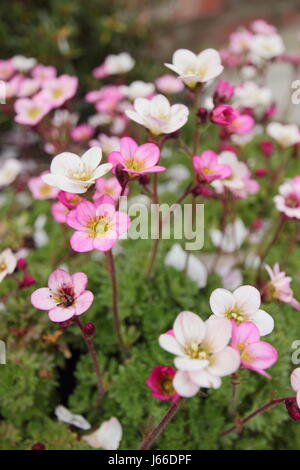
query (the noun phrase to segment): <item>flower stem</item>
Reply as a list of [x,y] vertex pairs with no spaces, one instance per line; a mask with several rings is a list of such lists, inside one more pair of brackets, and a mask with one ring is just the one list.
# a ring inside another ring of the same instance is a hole
[[[149,277],[153,274],[152,273],[154,267],[158,252],[158,248],[159,246],[162,227],[162,223],[159,211],[158,213],[158,232],[157,237],[153,241],[150,259],[146,272],[146,276]],[[157,193],[158,185],[158,173],[154,173],[153,182],[153,191],[152,196],[153,204],[159,205],[158,191]]]
[[112,292],[112,304],[113,322],[116,334],[121,355],[124,357],[127,355],[127,349],[124,342],[122,334],[121,321],[119,312],[118,301],[118,293],[117,286],[116,271],[115,267],[114,258],[111,250],[106,252],[106,257],[108,266],[108,270],[111,278]]
[[232,390],[231,396],[231,400],[229,405],[228,410],[230,416],[234,416],[236,412],[237,404],[238,384],[239,386],[238,375],[235,373],[234,372],[231,376],[231,392]]
[[162,419],[158,425],[153,429],[151,433],[150,432],[143,441],[139,449],[140,450],[147,450],[151,448],[155,441],[163,431],[174,416],[179,408],[181,399],[177,399],[179,400],[174,401],[171,405]]
[[101,373],[99,363],[97,357],[96,351],[92,339],[87,335],[85,331],[84,326],[81,322],[78,316],[74,316],[74,320],[80,329],[92,360],[93,366],[96,374],[97,380],[98,392],[98,396],[97,407],[99,406],[103,398],[105,393],[103,377]]
[[277,399],[273,399],[268,402],[243,419],[238,421],[237,422],[236,424],[221,434],[221,437],[223,437],[234,431],[241,431],[242,426],[256,416],[261,413],[265,411],[269,408],[280,403],[285,402],[285,400],[290,399],[295,397],[282,397]]

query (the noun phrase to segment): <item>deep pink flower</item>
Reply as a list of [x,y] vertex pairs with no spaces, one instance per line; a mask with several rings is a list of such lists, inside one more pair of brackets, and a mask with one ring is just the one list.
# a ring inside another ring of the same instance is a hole
[[235,86],[232,85],[228,82],[224,80],[220,80],[217,85],[213,96],[214,103],[216,106],[222,103],[225,103],[229,101],[234,95]]
[[76,142],[80,142],[88,140],[92,137],[95,131],[94,127],[87,123],[83,123],[71,129],[71,135],[72,139]]
[[[93,196],[93,200],[97,200],[101,196],[105,194],[111,196],[114,200],[118,200],[121,194],[122,188],[119,182],[116,177],[112,177],[110,178],[101,178],[97,179],[96,184],[96,190]],[[124,195],[128,194],[128,188],[125,189]]]
[[150,172],[160,172],[165,170],[165,167],[155,165],[160,159],[160,151],[158,146],[152,143],[148,143],[138,146],[136,142],[129,137],[123,137],[120,141],[120,152],[112,152],[108,157],[108,161],[113,164],[115,168],[118,164],[122,165],[124,171],[134,175],[139,175]]
[[193,155],[193,165],[196,172],[200,180],[205,181],[212,181],[218,179],[223,179],[228,177],[231,175],[232,171],[229,165],[222,164],[218,163],[218,155],[214,152],[210,150],[206,150],[200,155]]
[[51,199],[55,198],[58,194],[59,191],[58,188],[51,186],[44,182],[42,178],[42,175],[47,174],[50,172],[43,172],[42,174],[36,177],[29,178],[28,185],[34,199],[41,200]]
[[61,223],[66,223],[67,216],[69,212],[69,209],[64,205],[60,202],[55,202],[51,207],[51,212],[53,217],[56,222]]
[[212,110],[211,119],[212,122],[219,125],[224,126],[228,126],[234,122],[239,116],[239,111],[235,108],[232,106],[224,104],[223,104],[216,107]]
[[103,195],[93,203],[86,201],[82,202],[73,210],[67,215],[67,224],[76,230],[72,236],[70,242],[74,251],[81,252],[87,252],[92,250],[107,251],[111,249],[115,244],[120,236],[128,230],[130,223],[130,218],[126,213],[115,210],[114,200],[109,196]]
[[177,371],[171,366],[165,366],[161,365],[153,368],[149,376],[145,382],[152,391],[152,396],[157,399],[163,401],[171,400],[175,401],[179,399],[179,396],[175,390],[173,386],[173,379]]
[[270,344],[260,340],[259,330],[255,324],[251,322],[244,322],[237,326],[236,322],[232,320],[232,339],[231,346],[239,352],[241,357],[241,365],[247,369],[253,370],[270,379],[271,379],[271,376],[263,370],[270,367],[277,361],[278,355],[277,350]]
[[59,191],[58,196],[57,196],[60,202],[66,207],[71,210],[75,208],[78,204],[84,200],[82,197],[77,194],[72,193],[64,191]]
[[274,146],[272,142],[270,141],[262,141],[260,144],[261,149],[265,156],[267,157],[271,156],[274,150]]
[[34,307],[41,310],[48,310],[49,319],[55,322],[63,322],[70,319],[75,315],[80,315],[86,311],[91,306],[94,297],[91,291],[86,290],[88,279],[84,273],[78,272],[72,275],[61,269],[57,269],[48,277],[48,287],[44,288],[40,288],[33,292],[31,296],[31,302]]

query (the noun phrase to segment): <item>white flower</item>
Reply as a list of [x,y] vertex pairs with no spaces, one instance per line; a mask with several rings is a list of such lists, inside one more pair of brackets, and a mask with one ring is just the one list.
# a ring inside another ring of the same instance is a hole
[[179,77],[188,87],[193,87],[198,83],[205,83],[221,74],[224,68],[221,64],[220,54],[214,49],[207,49],[201,52],[197,55],[186,49],[178,49],[173,55],[172,64],[164,64],[170,69],[179,75]]
[[166,172],[166,175],[172,179],[173,179],[178,182],[181,182],[185,180],[190,177],[190,172],[185,165],[180,164],[176,164],[169,167]]
[[35,58],[29,58],[21,55],[17,55],[12,58],[12,63],[15,69],[20,72],[27,72],[33,68],[36,65],[37,61]]
[[240,107],[245,107],[256,108],[257,106],[261,106],[266,107],[270,105],[272,101],[272,94],[270,89],[266,87],[259,87],[255,82],[249,81],[244,83],[240,86],[235,87],[234,101],[234,105]]
[[88,443],[91,447],[96,448],[101,448],[107,450],[114,450],[118,449],[122,436],[122,427],[120,423],[117,418],[113,417],[107,421],[103,422],[100,427],[96,431],[91,434],[82,437],[82,439]]
[[56,156],[52,161],[49,174],[42,175],[43,181],[51,186],[57,187],[61,190],[79,194],[80,193],[85,193],[90,186],[94,184],[96,180],[106,174],[112,168],[112,164],[108,163],[100,165],[102,157],[102,152],[100,147],[92,147],[80,157],[78,155],[68,152],[64,152]]
[[226,225],[224,232],[220,231],[222,230],[214,229],[210,230],[210,235],[214,246],[221,248],[223,252],[229,253],[235,251],[241,247],[247,236],[248,232],[242,220],[240,219],[235,219],[234,222]]
[[0,282],[9,274],[13,273],[16,267],[17,261],[16,257],[14,255],[11,250],[10,248],[6,249],[1,253],[0,254]]
[[60,421],[69,424],[81,429],[85,430],[89,430],[91,427],[90,423],[86,420],[83,416],[71,413],[67,408],[62,405],[58,405],[55,409],[55,414],[59,422]]
[[243,190],[245,185],[244,180],[249,175],[249,171],[247,165],[243,162],[239,161],[235,153],[228,151],[224,151],[219,154],[219,163],[229,165],[232,171],[231,175],[227,178],[223,180],[216,180],[212,182],[212,184],[218,192],[223,192],[224,188],[226,188],[233,192],[236,191]]
[[168,99],[162,95],[155,95],[152,99],[138,98],[134,101],[134,110],[126,110],[125,113],[129,118],[150,130],[153,135],[168,134],[174,132],[183,126],[188,121],[188,108],[182,104],[178,104],[170,105]]
[[16,159],[12,158],[5,160],[0,169],[0,187],[5,186],[7,186],[13,182],[20,173],[22,168],[22,164]]
[[280,55],[284,52],[285,48],[281,37],[277,34],[265,35],[259,34],[255,35],[250,43],[251,58],[258,59],[271,59]]
[[293,145],[300,141],[300,135],[298,127],[296,124],[290,124],[284,125],[276,122],[268,123],[267,130],[267,134],[271,137],[276,141],[283,147],[288,147]]
[[[174,336],[168,333],[160,335],[159,339],[159,343],[161,347],[176,356],[174,364],[180,370],[173,383],[176,390],[181,396],[191,396],[198,392],[199,387],[211,388],[218,388],[221,384],[221,377],[229,375],[237,370],[240,364],[240,358],[239,353],[227,345],[231,337],[231,322],[225,318],[219,318],[212,316],[204,322],[201,318],[192,312],[184,311],[179,314],[174,322],[173,331]],[[182,374],[181,371],[184,371],[189,374]],[[191,382],[189,387],[187,378]],[[198,385],[198,389],[192,385]]]
[[238,287],[232,294],[230,291],[220,288],[215,289],[210,296],[210,306],[213,313],[218,317],[224,317],[235,321],[239,324],[246,321],[253,322],[259,330],[261,336],[267,335],[273,331],[274,325],[274,320],[268,313],[260,309],[261,299],[259,291],[253,286],[246,285]]
[[44,228],[47,221],[47,218],[45,214],[40,214],[36,219],[34,223],[34,232],[33,237],[35,245],[39,248],[44,246],[48,243],[49,239],[49,237],[47,233]]
[[205,287],[207,283],[207,278],[208,274],[205,265],[194,255],[186,253],[179,244],[174,244],[171,249],[167,254],[165,260],[165,266],[169,266],[174,267],[177,271],[182,271],[186,270],[187,276],[196,283],[199,288]]
[[154,84],[145,82],[140,80],[138,80],[133,82],[128,86],[122,86],[120,87],[120,91],[127,97],[131,100],[133,101],[137,98],[142,98],[146,97],[150,95],[154,92],[155,88]]
[[106,57],[104,64],[105,68],[105,71],[109,74],[120,74],[125,73],[129,71],[133,68],[135,64],[135,60],[131,57],[129,53],[125,52],[115,55],[112,54]]
[[300,407],[300,368],[296,368],[292,373],[290,378],[291,382],[291,385],[293,389],[297,394],[296,399],[297,397],[297,402],[299,409]]

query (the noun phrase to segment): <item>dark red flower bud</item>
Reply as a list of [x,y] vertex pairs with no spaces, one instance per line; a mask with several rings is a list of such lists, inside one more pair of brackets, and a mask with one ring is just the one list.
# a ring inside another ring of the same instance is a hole
[[202,107],[198,109],[197,114],[198,119],[201,124],[205,124],[207,122],[208,118],[208,110],[206,108]]
[[286,408],[290,417],[295,421],[300,420],[300,410],[297,404],[297,401],[295,396],[294,398],[290,398],[285,400],[285,402]]
[[17,261],[17,265],[18,269],[22,270],[26,269],[27,265],[27,263],[26,259],[22,258],[19,258]]
[[38,442],[34,444],[33,444],[31,448],[31,450],[45,450],[45,448],[44,444]]
[[84,329],[84,333],[88,336],[93,336],[96,330],[95,325],[92,323],[86,323],[83,325]]
[[255,170],[255,176],[259,178],[265,177],[267,174],[268,173],[266,169],[264,168],[259,168]]
[[28,287],[36,283],[36,281],[30,274],[26,274],[21,282],[20,281],[19,287],[22,288]]
[[138,180],[141,185],[145,185],[149,184],[150,180],[150,177],[148,175],[144,174],[140,176]]
[[261,149],[264,155],[267,157],[271,156],[273,152],[274,148],[273,143],[270,141],[262,141],[260,144]]
[[252,222],[251,227],[252,228],[255,230],[257,230],[261,228],[263,224],[263,223],[262,219],[256,218],[258,219],[256,219]]
[[70,325],[71,324],[71,320],[66,320],[68,321],[60,322],[59,324],[59,328],[63,329],[67,329]]
[[124,167],[120,164],[118,164],[115,169],[115,175],[122,188],[126,185],[129,179],[128,173],[124,171],[123,170]]

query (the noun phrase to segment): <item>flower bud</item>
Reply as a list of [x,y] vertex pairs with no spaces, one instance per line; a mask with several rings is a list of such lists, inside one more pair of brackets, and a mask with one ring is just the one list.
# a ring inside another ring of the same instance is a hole
[[27,265],[27,262],[25,258],[19,258],[17,261],[17,265],[18,269],[22,270],[26,269]]
[[266,157],[270,157],[272,155],[274,148],[273,143],[270,141],[262,141],[260,144],[260,146],[261,150]]
[[225,105],[220,105],[216,107],[212,110],[211,117],[211,121],[217,125],[226,126],[230,125],[233,122],[239,117],[239,111],[235,108],[232,106],[224,104]]
[[83,325],[84,329],[84,333],[88,336],[90,337],[93,336],[96,330],[95,325],[92,323],[86,323]]
[[207,122],[208,116],[208,112],[206,108],[202,107],[200,108],[199,108],[197,112],[197,116],[199,120],[199,123],[204,124]]
[[267,174],[268,173],[266,169],[264,168],[259,168],[255,170],[255,176],[259,178],[265,177]]
[[19,287],[22,288],[28,287],[36,283],[36,281],[30,274],[26,274],[21,282],[20,281]]
[[300,420],[300,410],[297,404],[297,401],[295,396],[294,398],[290,398],[285,400],[285,402],[286,408],[290,417],[295,421]]
[[44,444],[38,442],[34,444],[33,444],[31,448],[31,450],[45,450],[45,448]]
[[145,185],[149,184],[150,180],[150,177],[148,175],[144,174],[142,175],[138,178],[138,180],[141,185]]

